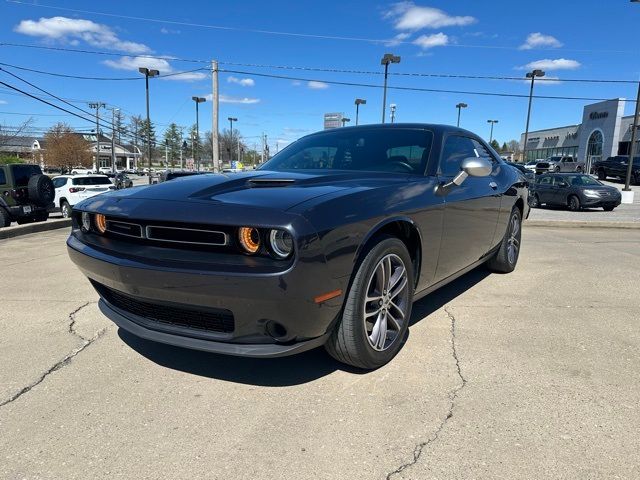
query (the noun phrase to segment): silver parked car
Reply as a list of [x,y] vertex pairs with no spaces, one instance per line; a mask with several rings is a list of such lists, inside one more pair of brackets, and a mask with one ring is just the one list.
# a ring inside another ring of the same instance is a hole
[[585,166],[585,162],[579,162],[575,157],[569,156],[552,156],[545,160],[537,163],[535,169],[537,174],[550,173],[572,173],[576,172],[580,173],[584,171]]

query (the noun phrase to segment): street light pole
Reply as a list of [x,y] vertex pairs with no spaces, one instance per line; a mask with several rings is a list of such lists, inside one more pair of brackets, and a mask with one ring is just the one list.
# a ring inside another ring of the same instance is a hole
[[490,144],[493,140],[493,136],[494,124],[499,123],[499,121],[497,120],[487,120],[487,123],[490,123],[491,125],[490,141],[489,142]]
[[366,100],[364,99],[357,98],[355,99],[356,111],[356,116],[355,125],[357,126],[359,123],[359,106],[362,105],[366,104]]
[[230,143],[229,147],[230,157],[230,162],[234,161],[233,160],[233,122],[237,122],[238,120],[237,118],[233,117],[228,117],[228,119],[230,123]]
[[197,161],[194,157],[194,159],[196,162],[196,171],[200,171],[200,166],[199,143],[200,140],[199,135],[199,103],[203,103],[207,100],[202,97],[193,96],[192,99],[195,103],[196,111],[196,140],[198,144],[198,148],[194,149],[197,157]]
[[527,146],[529,129],[533,95],[535,79],[537,77],[545,77],[545,72],[541,70],[537,69],[526,74],[526,78],[530,78],[531,80],[527,117],[523,150],[523,162],[527,162]]
[[390,107],[390,119],[392,124],[395,123],[395,116],[396,108],[397,108],[396,104],[391,104]]
[[385,124],[385,118],[387,90],[388,70],[389,64],[394,63],[400,63],[401,57],[392,54],[386,53],[381,60],[381,64],[385,66],[384,77],[383,99],[382,112],[382,123]]
[[464,103],[460,103],[456,105],[456,107],[458,110],[457,123],[457,127],[460,127],[461,114],[461,110],[468,107],[468,104]]
[[152,184],[151,171],[152,167],[151,150],[151,126],[150,119],[149,96],[149,79],[159,75],[159,71],[154,69],[149,69],[144,67],[140,67],[139,72],[145,75],[146,106],[146,110],[147,122],[146,126],[147,146],[148,163],[149,175],[149,183]]
[[345,117],[341,118],[342,126],[343,127],[345,127],[345,124],[349,122],[350,122],[350,118]]

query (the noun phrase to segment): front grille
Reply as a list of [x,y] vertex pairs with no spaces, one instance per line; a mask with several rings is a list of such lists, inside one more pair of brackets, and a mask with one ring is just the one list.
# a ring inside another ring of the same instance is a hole
[[150,225],[146,227],[146,238],[150,240],[166,242],[191,244],[202,245],[223,246],[228,244],[228,237],[226,233],[215,230],[197,229],[191,228],[160,226]]
[[232,312],[225,309],[211,308],[201,309],[182,306],[177,304],[167,303],[158,304],[148,299],[141,299],[112,289],[93,281],[95,287],[108,303],[119,309],[158,324],[183,327],[200,331],[223,333],[230,333],[234,331],[235,324]]
[[106,230],[113,233],[139,238],[142,238],[142,228],[140,225],[132,223],[119,221],[115,220],[106,220]]
[[536,168],[541,169],[548,169],[549,167],[549,163],[538,163],[536,166]]

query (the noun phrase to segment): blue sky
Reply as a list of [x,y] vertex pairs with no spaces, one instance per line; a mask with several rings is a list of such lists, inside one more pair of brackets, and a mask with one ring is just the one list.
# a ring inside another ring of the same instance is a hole
[[[113,55],[85,54],[0,46],[0,62],[51,72],[97,77],[136,77],[138,65],[155,67],[165,74],[197,69],[207,65],[182,60],[220,60],[220,68],[247,73],[220,73],[221,96],[220,118],[238,117],[237,125],[250,147],[262,131],[267,132],[272,151],[309,132],[321,129],[323,112],[341,111],[354,119],[354,98],[368,99],[360,114],[361,123],[380,122],[382,89],[321,83],[328,81],[381,85],[382,77],[378,75],[235,66],[231,63],[327,68],[342,70],[382,71],[379,58],[387,51],[403,57],[401,63],[390,68],[394,72],[503,76],[523,76],[528,68],[542,67],[550,78],[639,79],[640,61],[632,35],[640,21],[640,6],[624,1],[583,0],[579,2],[447,1],[386,2],[376,1],[269,2],[249,0],[241,2],[202,1],[176,2],[157,1],[151,10],[148,2],[92,2],[80,1],[24,3],[1,1],[1,42],[6,42],[107,52]],[[461,94],[389,90],[388,103],[397,103],[397,121],[455,123],[457,102],[466,102],[470,107],[463,112],[462,126],[488,137],[487,119],[499,119],[494,135],[500,142],[518,138],[524,129],[527,99]],[[29,81],[86,109],[82,102],[99,100],[121,108],[127,114],[144,114],[144,81],[94,81],[63,79],[23,71],[11,70]],[[170,121],[186,126],[195,122],[193,95],[205,96],[211,93],[211,79],[206,72],[196,72],[152,81],[151,113],[160,133]],[[528,85],[518,80],[478,80],[391,76],[389,85],[434,89],[528,94]],[[36,127],[45,128],[58,120],[79,128],[90,129],[91,125],[77,118],[62,116],[51,108],[0,88],[0,123],[13,126],[26,117],[3,112],[33,113]],[[566,83],[559,81],[536,85],[538,95],[591,97],[595,98],[636,97],[635,85]],[[534,104],[532,130],[581,122],[582,105],[593,102],[537,99]],[[211,129],[211,102],[201,106],[200,121],[202,131]],[[250,72],[304,78],[300,81],[252,76]],[[33,91],[2,71],[1,81]],[[167,56],[159,59],[139,58],[140,54]],[[632,114],[632,103],[627,103],[627,114]]]

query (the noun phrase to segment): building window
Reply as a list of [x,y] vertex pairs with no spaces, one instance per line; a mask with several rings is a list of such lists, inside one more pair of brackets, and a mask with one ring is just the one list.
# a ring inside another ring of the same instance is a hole
[[589,138],[587,150],[587,157],[601,157],[603,150],[603,136],[601,130],[595,130]]

